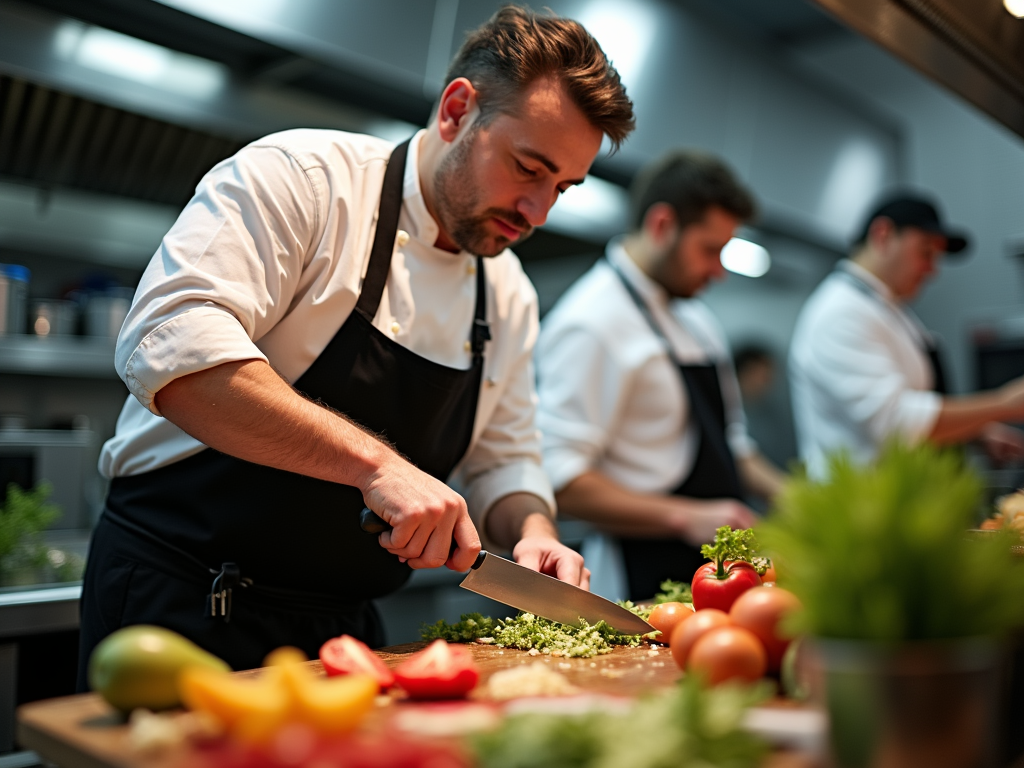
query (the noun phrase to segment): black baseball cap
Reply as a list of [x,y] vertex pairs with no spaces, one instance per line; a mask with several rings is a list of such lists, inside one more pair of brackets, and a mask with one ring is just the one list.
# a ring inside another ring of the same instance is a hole
[[885,217],[893,221],[897,228],[912,227],[944,236],[947,242],[946,252],[950,254],[960,254],[969,246],[969,239],[965,231],[948,228],[942,223],[936,205],[927,199],[913,194],[902,194],[885,199],[867,218],[855,243],[860,244],[866,241],[871,223],[878,217]]

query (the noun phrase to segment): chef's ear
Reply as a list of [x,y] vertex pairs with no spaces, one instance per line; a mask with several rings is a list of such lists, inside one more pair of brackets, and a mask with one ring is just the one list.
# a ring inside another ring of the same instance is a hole
[[896,227],[893,221],[889,218],[885,216],[879,216],[872,220],[868,228],[866,242],[876,249],[880,249],[890,238],[896,231]]
[[658,202],[649,207],[643,219],[643,230],[649,240],[656,245],[663,245],[671,241],[676,237],[678,228],[678,220],[674,209],[670,204],[663,202]]
[[468,79],[459,77],[448,84],[440,97],[437,113],[438,130],[442,139],[449,143],[454,141],[471,120],[473,113],[478,110],[476,89]]

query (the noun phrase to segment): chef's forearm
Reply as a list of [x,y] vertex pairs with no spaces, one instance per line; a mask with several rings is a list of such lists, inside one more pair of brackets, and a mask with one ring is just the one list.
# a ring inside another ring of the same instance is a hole
[[485,518],[485,525],[488,538],[503,549],[511,550],[520,539],[535,536],[558,538],[558,532],[546,502],[532,493],[520,492],[504,496],[492,505]]
[[786,480],[786,475],[778,469],[760,454],[757,451],[737,460],[737,463],[742,482],[748,491],[769,501],[773,499],[781,490]]
[[340,415],[302,397],[265,362],[256,359],[223,364],[176,379],[157,392],[155,403],[165,417],[188,434],[218,451],[255,463],[361,488],[390,461],[401,460],[390,448]]
[[598,472],[588,471],[574,479],[555,495],[560,512],[592,523],[602,530],[615,535],[640,537],[679,536],[685,523],[685,499],[667,497],[663,495],[638,493],[627,489]]

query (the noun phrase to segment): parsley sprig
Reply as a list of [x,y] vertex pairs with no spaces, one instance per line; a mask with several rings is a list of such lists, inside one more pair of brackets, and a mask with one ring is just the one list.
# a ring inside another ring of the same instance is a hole
[[716,564],[716,577],[724,580],[727,576],[725,568],[726,562],[741,561],[753,564],[759,554],[757,540],[753,529],[733,529],[729,526],[722,526],[716,530],[714,543],[702,545],[701,550],[702,555]]

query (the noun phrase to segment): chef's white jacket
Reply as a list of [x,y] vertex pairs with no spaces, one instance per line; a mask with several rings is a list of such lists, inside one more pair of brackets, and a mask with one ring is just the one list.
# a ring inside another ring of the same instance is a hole
[[[153,396],[171,380],[228,362],[255,359],[269,362],[290,384],[296,381],[322,352],[354,308],[369,259],[384,171],[393,145],[377,138],[329,130],[291,130],[261,138],[214,167],[204,178],[145,270],[117,344],[115,366],[131,393],[118,419],[116,435],[103,446],[99,469],[107,477],[139,474],[179,460],[206,448],[158,414]],[[541,466],[540,437],[535,424],[536,397],[531,354],[538,332],[537,297],[517,258],[508,250],[484,262],[488,288],[487,315],[493,339],[486,345],[484,377],[469,451],[455,473],[480,531],[486,511],[501,497],[520,491],[536,494],[554,508],[552,491]],[[433,247],[439,228],[425,207],[417,166],[420,131],[410,145],[404,181],[404,197],[392,265],[374,327],[429,361],[467,370],[473,359],[467,341],[475,310],[476,258],[468,253],[453,254]]]
[[600,260],[562,297],[543,322],[536,353],[544,466],[557,490],[589,470],[597,471],[630,490],[649,493],[670,493],[688,477],[696,459],[699,435],[682,378],[662,339],[655,334],[609,263],[614,263],[647,302],[653,316],[681,364],[716,364],[726,410],[727,440],[737,459],[749,455],[756,449],[747,432],[737,381],[724,334],[709,309],[699,299],[675,300],[636,266],[616,240],[607,247],[607,261]]
[[870,462],[888,437],[897,436],[909,443],[919,442],[931,432],[942,405],[942,397],[933,391],[934,373],[926,351],[932,337],[912,312],[895,299],[886,285],[856,263],[846,260],[810,296],[798,318],[789,355],[790,384],[800,453],[811,477],[822,478],[826,475],[828,453],[845,449],[854,461]]

